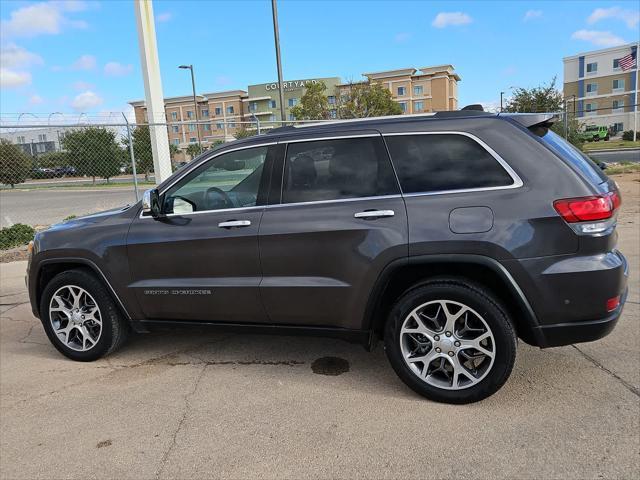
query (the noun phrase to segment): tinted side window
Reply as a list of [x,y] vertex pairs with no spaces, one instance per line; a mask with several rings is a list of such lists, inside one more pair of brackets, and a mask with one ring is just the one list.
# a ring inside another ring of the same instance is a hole
[[290,203],[364,197],[397,194],[399,190],[392,168],[380,137],[356,138],[292,143],[288,144],[285,166],[282,203]]
[[264,163],[266,158],[268,147],[255,147],[222,154],[207,162],[181,180],[164,194],[164,212],[181,214],[194,212],[233,208],[251,207],[256,205]]
[[452,134],[430,134],[428,135],[413,135],[389,136],[385,138],[404,193],[412,193],[507,186],[514,183],[513,179],[491,154],[473,139],[462,135]]

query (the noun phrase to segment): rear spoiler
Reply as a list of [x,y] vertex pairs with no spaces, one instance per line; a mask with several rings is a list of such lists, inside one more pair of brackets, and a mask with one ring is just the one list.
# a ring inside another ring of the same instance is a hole
[[560,120],[559,114],[554,113],[499,113],[497,116],[511,118],[526,128],[530,128],[540,126],[550,127],[554,123]]

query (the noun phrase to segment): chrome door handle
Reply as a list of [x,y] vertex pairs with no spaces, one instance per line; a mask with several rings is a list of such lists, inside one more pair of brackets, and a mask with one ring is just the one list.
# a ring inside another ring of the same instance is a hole
[[364,211],[353,214],[355,218],[369,219],[373,219],[387,217],[393,217],[396,213],[392,210],[368,210]]
[[251,225],[251,221],[245,220],[232,220],[230,221],[220,222],[217,227],[224,228],[234,228],[247,227]]

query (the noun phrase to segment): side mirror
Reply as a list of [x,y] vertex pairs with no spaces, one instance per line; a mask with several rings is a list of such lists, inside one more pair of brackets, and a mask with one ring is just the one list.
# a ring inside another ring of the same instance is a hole
[[142,210],[145,215],[150,215],[154,218],[158,218],[162,215],[161,210],[159,194],[158,189],[154,188],[145,191],[143,195],[142,204]]
[[601,170],[606,170],[608,167],[608,165],[604,162],[599,162],[599,166]]

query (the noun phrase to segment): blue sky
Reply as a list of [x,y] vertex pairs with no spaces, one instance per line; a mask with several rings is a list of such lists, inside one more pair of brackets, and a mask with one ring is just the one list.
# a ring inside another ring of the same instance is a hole
[[[532,87],[548,81],[556,74],[562,82],[562,56],[639,40],[639,11],[636,1],[501,1],[432,2],[372,1],[279,1],[281,45],[285,80],[331,76],[359,80],[362,72],[452,63],[463,80],[459,86],[459,103],[499,103],[499,93],[513,86]],[[3,114],[25,112],[97,113],[126,110],[127,101],[144,98],[134,10],[132,0],[30,2],[0,0],[2,62],[0,108]],[[154,5],[163,89],[166,96],[191,94],[189,73],[176,67],[182,63],[194,63],[198,93],[245,88],[249,84],[275,81],[276,75],[270,1],[183,1],[155,0]]]

